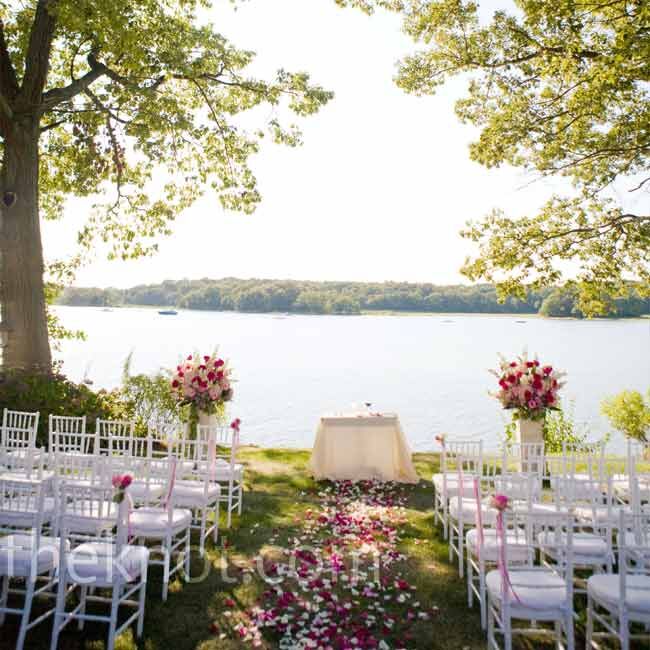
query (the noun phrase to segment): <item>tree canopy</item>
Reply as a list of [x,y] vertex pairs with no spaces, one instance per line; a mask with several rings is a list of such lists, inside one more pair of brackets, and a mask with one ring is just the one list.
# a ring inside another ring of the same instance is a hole
[[578,292],[581,311],[593,315],[607,310],[608,297],[626,294],[629,278],[641,280],[643,293],[650,294],[650,161],[650,4],[645,0],[516,0],[514,10],[498,10],[488,20],[478,3],[470,0],[336,0],[343,6],[356,6],[371,13],[377,6],[404,13],[404,30],[418,43],[419,49],[400,63],[396,83],[410,94],[433,94],[450,78],[462,74],[468,78],[467,94],[455,104],[461,121],[480,127],[480,134],[469,150],[472,159],[490,168],[506,164],[526,169],[534,179],[554,175],[567,177],[574,188],[562,196],[553,196],[539,213],[516,218],[497,210],[481,221],[469,223],[463,235],[478,245],[478,255],[466,263],[463,270],[470,279],[496,281],[502,294],[524,295],[526,282],[541,287],[568,280]]
[[[204,18],[211,3],[206,0],[0,0],[0,154],[3,160],[0,188],[3,231],[3,321],[8,337],[7,358],[15,365],[49,365],[45,319],[39,215],[51,219],[61,218],[66,197],[99,197],[94,210],[79,235],[81,253],[62,251],[75,265],[98,239],[109,247],[110,257],[131,258],[153,251],[159,234],[169,233],[170,222],[210,187],[217,193],[224,207],[250,213],[261,199],[249,162],[264,138],[293,147],[301,142],[299,127],[288,116],[303,117],[316,113],[333,95],[310,81],[308,73],[279,70],[273,79],[258,79],[246,72],[255,54],[235,47]],[[53,265],[54,280],[70,270],[70,263]],[[34,261],[21,269],[26,281],[20,285],[13,280],[25,259]],[[249,111],[253,117],[241,119]]]

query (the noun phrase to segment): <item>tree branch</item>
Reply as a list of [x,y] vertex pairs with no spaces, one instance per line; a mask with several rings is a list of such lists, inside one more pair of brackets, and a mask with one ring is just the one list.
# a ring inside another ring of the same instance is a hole
[[25,73],[19,95],[20,101],[30,107],[39,105],[49,69],[49,62],[56,21],[54,14],[50,12],[50,8],[57,4],[57,0],[38,0],[33,24],[31,29],[25,63]]
[[60,103],[69,100],[88,89],[91,84],[102,76],[106,74],[107,67],[98,61],[92,52],[86,57],[91,70],[78,79],[74,79],[69,85],[47,91],[43,96],[43,111],[49,110]]

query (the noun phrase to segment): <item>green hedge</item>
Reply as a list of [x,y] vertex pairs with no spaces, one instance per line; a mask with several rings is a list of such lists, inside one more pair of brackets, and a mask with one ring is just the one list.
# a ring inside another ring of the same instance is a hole
[[40,412],[39,428],[37,440],[39,445],[48,446],[48,415],[87,416],[87,431],[94,431],[96,418],[123,420],[132,419],[134,411],[132,402],[125,400],[121,392],[117,390],[111,391],[102,390],[95,392],[88,385],[74,383],[63,375],[55,372],[30,372],[13,370],[0,372],[0,409],[6,408],[19,411]]

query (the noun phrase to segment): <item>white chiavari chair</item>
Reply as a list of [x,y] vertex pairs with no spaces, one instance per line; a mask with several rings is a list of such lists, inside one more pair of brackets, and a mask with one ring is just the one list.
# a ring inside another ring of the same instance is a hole
[[[51,645],[51,650],[56,650],[61,631],[73,620],[77,620],[81,630],[87,621],[108,623],[107,650],[113,650],[117,636],[137,619],[137,637],[142,635],[145,608],[147,575],[149,552],[146,547],[127,544],[128,524],[128,505],[126,499],[119,505],[119,514],[112,524],[117,527],[115,536],[93,535],[86,536],[80,544],[67,551],[62,548],[60,560],[59,581]],[[79,541],[78,533],[79,529],[102,532],[107,512],[117,505],[113,502],[113,489],[108,487],[85,487],[65,484],[62,488],[60,526],[62,543],[68,540]],[[86,608],[87,602],[110,604],[110,614],[87,613]],[[68,594],[79,587],[79,602],[71,610],[67,610],[66,601]],[[136,609],[122,624],[118,626],[118,611],[121,606]],[[110,598],[95,592],[95,588],[111,591]]]
[[[215,544],[218,537],[220,503],[222,490],[215,471],[210,467],[196,462],[195,458],[209,458],[210,441],[184,439],[170,449],[169,462],[172,466],[172,488],[168,495],[175,507],[188,509],[192,511],[192,529],[199,531],[199,549],[202,557],[204,553],[206,539],[211,536]],[[183,469],[184,477],[179,479],[179,470]],[[209,521],[212,514],[213,522]],[[186,470],[190,466],[192,471]]]
[[[613,494],[611,477],[604,483],[599,480],[590,481],[583,478],[576,480],[572,475],[565,477],[557,477],[555,496],[557,508],[574,513],[573,550],[573,561],[574,569],[596,573],[611,573],[613,565],[613,532],[617,525],[620,507],[613,505]],[[575,593],[583,593],[586,585],[585,580],[576,580]],[[552,564],[556,559],[551,553],[548,557]]]
[[[471,476],[464,477],[462,487],[459,483],[458,457],[462,456],[467,459],[482,459],[483,441],[455,440],[448,440],[443,437],[442,448],[440,456],[440,472],[433,475],[432,479],[434,488],[434,522],[439,522],[443,527],[444,538],[448,540],[449,532],[449,526],[448,515],[449,499],[460,495],[470,497],[473,493],[473,482]],[[482,466],[479,474],[482,475]]]
[[45,454],[41,453],[40,450],[27,449],[22,453],[17,454],[4,448],[0,448],[0,477],[9,478],[23,478],[37,480],[42,480],[53,477],[53,472],[45,470]]
[[239,431],[231,426],[209,425],[197,425],[197,439],[206,443],[197,447],[197,451],[204,450],[208,452],[206,458],[197,459],[197,461],[204,463],[216,480],[221,486],[222,490],[220,500],[227,506],[227,528],[231,527],[231,516],[235,509],[240,516],[242,511],[243,491],[243,477],[244,469],[242,464],[237,462],[237,455],[239,444]]
[[[529,492],[532,488],[532,497],[534,501],[540,501],[541,497],[545,463],[544,442],[540,443],[508,443],[503,445],[502,452],[501,475],[499,492],[514,500],[527,500],[531,496]],[[526,478],[530,476],[531,482]]]
[[3,414],[2,428],[0,432],[0,450],[4,451],[7,456],[16,456],[30,462],[35,466],[44,461],[44,452],[37,445],[37,437],[40,412],[32,412],[14,411],[4,407]]
[[[616,493],[620,500],[629,503],[636,497],[641,505],[650,502],[650,444],[644,441],[632,440],[628,440],[624,473],[614,476],[614,484]],[[635,495],[631,495],[630,485],[634,480],[637,491]]]
[[109,469],[106,457],[96,456],[92,454],[79,454],[72,452],[63,452],[59,451],[51,455],[51,467],[58,482],[86,486],[105,485],[110,483]]
[[129,493],[135,506],[148,506],[157,505],[162,499],[167,490],[168,484],[169,465],[166,459],[162,460],[154,459],[152,454],[153,446],[153,440],[148,436],[146,437],[134,437],[131,444],[132,456],[121,455],[109,456],[107,461],[110,468],[109,473],[111,477],[117,474],[129,474],[133,477],[133,481],[129,488]]
[[455,554],[458,560],[458,567],[460,578],[464,577],[464,567],[465,551],[464,547],[466,531],[476,525],[477,517],[477,511],[481,509],[481,514],[487,522],[495,513],[480,498],[477,500],[474,490],[475,486],[474,477],[480,479],[479,488],[483,479],[484,464],[481,445],[478,456],[466,457],[457,454],[454,459],[457,465],[457,474],[456,485],[466,486],[463,491],[456,496],[449,496],[447,510],[447,516],[449,536],[449,560],[452,561]]
[[163,601],[167,601],[169,582],[174,575],[182,570],[189,576],[190,548],[190,535],[192,524],[192,510],[176,506],[173,500],[179,496],[174,490],[173,463],[168,466],[167,486],[169,486],[163,504],[146,506],[135,509],[130,515],[129,532],[138,543],[153,542],[157,545],[150,549],[149,565],[163,566],[163,578],[162,597]]
[[[21,621],[15,646],[16,650],[23,649],[27,632],[54,613],[54,607],[49,608],[35,618],[31,618],[33,601],[37,597],[50,594],[56,583],[55,572],[59,563],[60,540],[43,535],[45,526],[51,524],[54,500],[48,496],[49,484],[43,481],[13,480],[0,479],[0,532],[9,533],[0,537],[0,625],[4,624],[6,614],[20,616]],[[8,599],[10,593],[19,597],[20,601],[10,606]],[[13,581],[14,587],[9,589]]]
[[[503,637],[503,644],[506,650],[511,650],[514,636],[526,636],[539,637],[543,634],[553,637],[558,647],[565,641],[567,650],[574,650],[573,567],[572,534],[573,530],[573,517],[571,513],[554,513],[546,514],[509,511],[504,514],[504,532],[525,529],[530,559],[529,563],[521,563],[521,557],[517,555],[514,562],[509,558],[510,544],[499,544],[504,562],[501,570],[497,569],[490,571],[486,578],[488,598],[488,648],[500,649],[497,636]],[[533,557],[551,552],[558,558],[555,567],[535,565]],[[532,622],[530,627],[513,627],[513,620]],[[553,623],[551,628],[541,627],[540,622]]]
[[[487,624],[487,603],[485,578],[488,570],[494,567],[498,561],[498,535],[496,527],[496,511],[488,506],[490,516],[481,519],[474,528],[468,531],[466,536],[468,605],[471,609],[475,597],[479,601],[481,617],[481,624],[484,630]],[[509,547],[509,558],[511,563],[529,563],[532,551],[527,543],[526,531],[522,528],[511,528],[504,537],[505,542]],[[522,487],[509,479],[508,484],[511,488],[515,484],[518,494],[526,493],[531,496],[534,488],[533,478],[529,475],[521,477]],[[506,494],[499,489],[499,476],[497,475],[494,482],[488,482],[489,493]]]
[[[617,574],[606,574],[590,576],[587,583],[587,623],[586,636],[587,648],[597,647],[595,641],[605,638],[615,638],[620,643],[622,650],[630,650],[632,642],[646,642],[635,647],[647,647],[650,643],[650,579],[647,555],[650,548],[650,513],[629,515],[619,511],[618,560]],[[639,632],[633,632],[629,626],[635,623],[640,624]]]
[[71,454],[93,454],[95,445],[95,435],[86,433],[86,417],[66,416],[59,416],[49,415],[49,450],[50,454],[62,453]]
[[110,456],[129,456],[134,454],[134,442],[135,422],[131,421],[107,420],[98,418],[96,421],[95,434],[96,438],[95,443],[95,453],[106,454]]

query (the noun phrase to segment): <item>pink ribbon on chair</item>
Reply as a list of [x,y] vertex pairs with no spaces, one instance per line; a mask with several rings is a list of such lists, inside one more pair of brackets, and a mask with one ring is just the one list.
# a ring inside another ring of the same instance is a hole
[[503,519],[503,511],[507,508],[509,499],[504,495],[493,495],[491,504],[497,511],[496,525],[498,554],[497,557],[497,568],[501,577],[501,586],[502,602],[504,602],[508,592],[512,593],[513,597],[521,604],[521,602],[512,585],[506,563],[505,552],[506,537]]
[[482,520],[482,505],[480,500],[479,485],[479,479],[475,475],[473,483],[474,495],[476,503],[476,523],[478,539],[477,556],[480,562],[480,552],[484,542],[484,534]]

